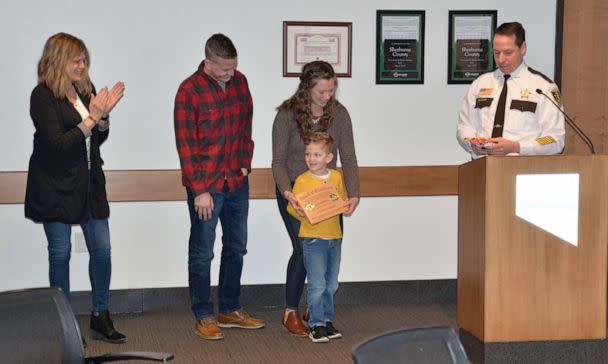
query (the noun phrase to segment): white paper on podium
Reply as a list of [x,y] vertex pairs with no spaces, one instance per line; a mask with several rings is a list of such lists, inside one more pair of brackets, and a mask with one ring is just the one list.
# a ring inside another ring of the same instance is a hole
[[571,174],[522,174],[516,176],[516,216],[527,221],[573,245],[578,247],[579,193],[579,174],[573,173]]

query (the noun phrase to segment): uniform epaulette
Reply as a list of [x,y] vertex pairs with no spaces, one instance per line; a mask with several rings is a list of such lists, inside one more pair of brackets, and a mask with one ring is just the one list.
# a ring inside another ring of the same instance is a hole
[[542,73],[530,67],[528,67],[528,70],[532,73],[538,75],[544,79],[548,82],[551,83],[555,83],[551,79]]

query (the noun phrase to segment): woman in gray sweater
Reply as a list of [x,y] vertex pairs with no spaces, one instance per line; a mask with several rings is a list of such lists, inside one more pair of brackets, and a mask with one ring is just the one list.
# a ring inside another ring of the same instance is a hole
[[[280,105],[274,121],[272,139],[273,152],[272,169],[277,189],[276,193],[279,210],[292,243],[293,251],[288,264],[285,295],[286,305],[282,322],[289,332],[297,336],[307,337],[308,332],[298,313],[298,308],[306,276],[303,260],[302,247],[298,238],[299,222],[287,212],[287,205],[291,204],[298,212],[302,211],[291,191],[295,179],[307,169],[304,157],[304,145],[301,137],[309,131],[324,131],[329,133],[334,141],[333,154],[340,158],[345,183],[348,195],[346,216],[352,214],[359,202],[359,177],[353,137],[351,120],[346,108],[335,99],[334,95],[337,85],[335,73],[331,65],[323,61],[313,61],[303,67],[298,88],[294,94]],[[328,166],[336,169],[336,157]]]

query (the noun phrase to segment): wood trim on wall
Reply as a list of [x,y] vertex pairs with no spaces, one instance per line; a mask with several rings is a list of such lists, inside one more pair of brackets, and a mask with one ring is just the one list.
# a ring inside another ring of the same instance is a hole
[[[458,195],[458,166],[416,166],[408,167],[360,167],[361,193],[363,197],[421,196]],[[185,192],[181,182],[180,170],[111,170],[105,172],[107,183],[108,198],[110,202],[163,201],[178,201],[185,200]],[[0,172],[0,204],[22,204],[24,200],[27,172]],[[255,199],[270,199],[275,198],[275,185],[270,167],[253,169],[250,179],[250,198]]]

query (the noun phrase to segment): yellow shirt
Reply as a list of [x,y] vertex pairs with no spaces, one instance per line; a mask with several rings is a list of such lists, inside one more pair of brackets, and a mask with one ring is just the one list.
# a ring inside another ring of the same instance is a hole
[[[288,212],[295,217],[301,222],[300,229],[298,236],[303,237],[315,238],[336,239],[342,238],[342,233],[339,220],[339,214],[333,217],[315,224],[310,224],[306,218],[299,215],[289,203],[288,208]],[[341,173],[337,170],[329,169],[330,174],[327,179],[317,176],[308,171],[303,173],[297,177],[292,191],[295,195],[321,186],[326,183],[330,183],[335,186],[341,198],[347,200],[347,195]]]

